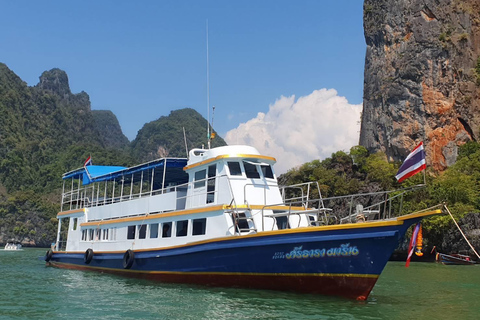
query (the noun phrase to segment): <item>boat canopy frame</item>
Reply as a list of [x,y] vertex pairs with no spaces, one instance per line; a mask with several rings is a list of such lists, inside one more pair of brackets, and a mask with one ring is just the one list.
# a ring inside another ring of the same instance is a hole
[[[68,172],[63,175],[62,206],[61,210],[64,210],[63,205],[69,204],[69,209],[79,208],[81,206],[91,206],[87,203],[90,193],[93,200],[89,203],[103,204],[115,198],[115,190],[120,191],[120,202],[124,195],[124,190],[129,189],[129,199],[132,199],[134,186],[138,189],[136,193],[141,197],[146,183],[149,187],[148,193],[152,194],[155,190],[159,190],[163,193],[167,187],[182,184],[188,182],[188,174],[183,170],[187,163],[188,159],[184,158],[161,158],[132,167],[106,166],[95,166],[91,165]],[[71,180],[70,192],[65,190],[67,180]],[[105,185],[102,191],[103,199],[100,194],[100,182]],[[109,182],[113,183],[109,188],[108,184]],[[91,188],[91,192],[86,190]]]

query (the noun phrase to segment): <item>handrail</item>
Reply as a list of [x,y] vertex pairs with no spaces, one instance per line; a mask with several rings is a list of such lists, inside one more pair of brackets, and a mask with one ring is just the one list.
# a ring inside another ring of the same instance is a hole
[[[423,184],[396,190],[361,193],[349,195],[338,196],[309,200],[305,203],[301,202],[302,205],[306,205],[306,209],[311,208],[311,210],[305,211],[291,210],[295,203],[300,203],[300,201],[295,201],[285,202],[281,204],[271,204],[263,206],[261,210],[262,218],[262,229],[264,229],[264,223],[265,217],[274,217],[275,214],[265,216],[265,211],[277,206],[287,205],[288,209],[284,210],[282,214],[286,213],[288,217],[293,214],[300,214],[304,213],[317,215],[317,224],[320,220],[320,215],[323,215],[324,222],[328,224],[330,219],[333,218],[336,224],[348,220],[352,223],[352,218],[358,216],[358,211],[352,214],[353,204],[355,199],[368,196],[374,196],[385,195],[384,199],[368,206],[364,208],[361,206],[362,213],[373,214],[381,214],[381,206],[384,205],[384,218],[386,218],[387,206],[388,204],[388,216],[390,218],[394,200],[400,198],[400,206],[398,214],[401,214],[403,195],[408,192],[426,187]],[[325,207],[324,204],[331,201],[335,202],[335,200],[347,200],[350,213],[340,219],[338,215],[342,212],[335,212],[330,208]]]
[[[209,180],[218,179],[227,175],[218,175],[220,176],[208,177],[203,179],[174,186],[169,186],[157,189],[128,194],[122,193],[118,193],[122,195],[112,197],[112,194],[107,193],[106,198],[103,191],[100,191],[100,194],[95,194],[95,187],[94,185],[66,191],[62,193],[61,211],[64,205],[73,203],[78,208],[82,203],[86,207],[90,207],[106,205],[141,198],[145,196],[164,194],[192,189],[194,188],[195,183],[204,182],[206,187]],[[202,194],[209,194],[213,193],[218,194],[218,190],[206,191],[200,194],[198,193],[187,196],[177,197],[177,200],[183,198],[187,199],[190,197],[198,196]],[[96,187],[97,191],[99,191],[100,187]]]
[[[293,201],[300,199],[303,201],[305,201],[304,205],[306,208],[306,206],[310,199],[311,185],[315,184],[319,196],[318,200],[320,200],[320,204],[321,204],[323,208],[324,206],[322,202],[322,196],[320,188],[318,181],[311,181],[307,182],[286,186],[279,186],[280,189],[282,194],[282,198],[284,202]],[[285,200],[286,193],[286,189],[300,189],[301,191],[301,195],[299,196],[293,197],[286,199]],[[304,194],[304,187],[306,187],[306,194]]]

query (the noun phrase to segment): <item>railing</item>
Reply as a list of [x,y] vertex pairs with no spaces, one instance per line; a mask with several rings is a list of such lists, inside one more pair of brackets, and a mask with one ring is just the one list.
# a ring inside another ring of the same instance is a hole
[[[113,191],[109,190],[105,191],[106,188],[103,188],[99,185],[91,186],[87,186],[62,193],[62,201],[61,210],[70,210],[75,209],[101,206],[121,202],[148,197],[155,195],[171,193],[173,192],[177,194],[176,201],[184,199],[186,203],[189,198],[192,199],[196,197],[205,197],[206,200],[208,196],[213,194],[215,199],[218,197],[218,190],[209,191],[207,186],[210,181],[227,176],[223,175],[203,179],[174,186],[169,186],[164,188],[138,192],[128,192],[128,194],[123,194],[122,189]],[[189,189],[195,189],[195,183],[204,183],[205,192],[199,192],[188,195],[186,194]],[[233,198],[233,195],[230,185],[230,191]],[[131,189],[126,190],[130,191]]]
[[[302,214],[305,218],[312,217],[314,220],[308,221],[311,226],[359,222],[363,222],[369,220],[388,219],[402,214],[403,198],[405,194],[425,187],[425,185],[418,185],[408,188],[391,191],[374,192],[324,198],[320,197],[317,199],[307,199],[307,195],[302,188],[301,196],[296,195],[284,200],[283,204],[268,205],[264,206],[261,211],[262,219],[262,229],[265,230],[265,218],[273,218],[276,223],[276,217],[286,216],[289,220],[292,215],[299,216],[298,224],[300,225]],[[271,209],[281,205],[289,206],[284,210],[275,212]],[[306,183],[287,187],[285,188],[299,188],[306,187]],[[299,207],[305,208],[299,211]]]
[[[281,196],[285,204],[286,203],[297,202],[301,202],[303,207],[307,208],[310,199],[312,195],[311,193],[315,190],[318,194],[318,199],[314,200],[319,202],[319,208],[324,206],[322,201],[322,197],[320,187],[317,181],[312,182],[307,182],[293,185],[285,186],[280,187]],[[288,193],[292,194],[291,198],[286,198]],[[300,189],[300,193],[299,195],[294,192]],[[314,185],[314,187],[311,186]]]

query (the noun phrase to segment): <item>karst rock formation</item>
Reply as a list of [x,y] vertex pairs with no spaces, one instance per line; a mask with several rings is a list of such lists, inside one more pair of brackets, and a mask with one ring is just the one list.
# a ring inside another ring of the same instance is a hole
[[360,137],[360,144],[372,152],[381,151],[385,152],[389,160],[401,161],[421,140],[426,144],[427,164],[440,172],[456,161],[458,146],[468,141],[480,139],[480,0],[364,0],[364,29],[367,48],[365,64],[364,91],[364,104]]

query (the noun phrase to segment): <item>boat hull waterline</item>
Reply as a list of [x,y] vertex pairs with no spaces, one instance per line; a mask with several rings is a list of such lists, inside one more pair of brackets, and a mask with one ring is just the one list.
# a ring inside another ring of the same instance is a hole
[[47,263],[56,267],[69,269],[90,270],[174,283],[186,283],[213,286],[254,288],[340,296],[360,300],[367,299],[390,256],[409,227],[425,216],[439,213],[435,212],[410,217],[387,221],[273,231],[238,237],[228,237],[168,248],[134,250],[134,260],[130,268],[125,268],[125,252],[94,252],[92,260],[86,263],[84,252],[54,251]]

